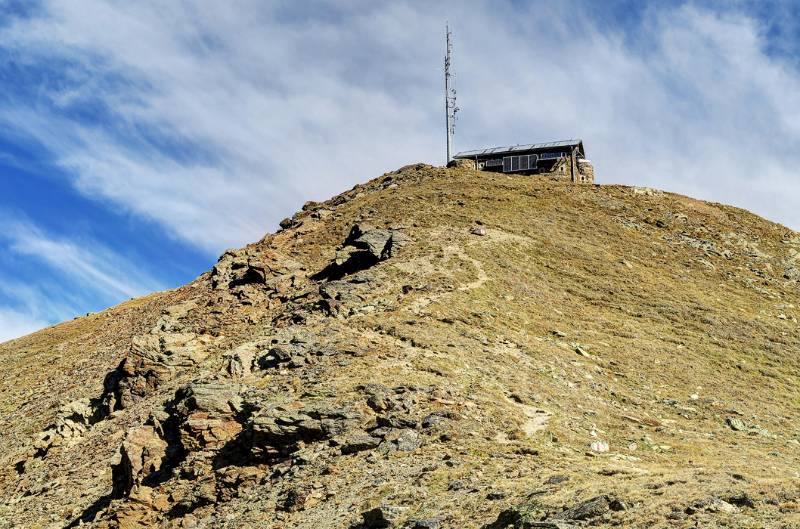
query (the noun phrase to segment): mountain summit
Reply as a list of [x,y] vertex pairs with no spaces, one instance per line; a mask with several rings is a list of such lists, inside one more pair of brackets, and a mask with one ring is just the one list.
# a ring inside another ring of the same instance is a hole
[[742,210],[649,189],[590,185],[417,164],[387,174],[322,203],[308,203],[277,232],[245,248],[226,251],[211,271],[177,290],[157,293],[0,345],[0,528],[120,527],[211,528],[569,528],[589,526],[654,527],[789,527],[800,523],[798,400],[800,273],[800,235]]

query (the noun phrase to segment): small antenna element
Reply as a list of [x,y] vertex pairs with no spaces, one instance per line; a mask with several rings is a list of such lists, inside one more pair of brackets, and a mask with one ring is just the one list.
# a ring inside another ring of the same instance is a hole
[[452,158],[451,151],[455,129],[456,114],[460,110],[456,105],[456,92],[455,88],[451,87],[451,74],[452,34],[449,28],[449,22],[446,26],[446,54],[444,62],[445,82],[446,121],[447,142],[446,140],[446,155],[448,165]]

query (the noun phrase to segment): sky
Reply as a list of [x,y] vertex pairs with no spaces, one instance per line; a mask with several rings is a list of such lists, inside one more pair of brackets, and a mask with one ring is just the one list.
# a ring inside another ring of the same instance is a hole
[[663,1],[406,1],[236,0],[221,2],[71,0],[67,2],[0,0],[0,342],[149,292],[177,287],[208,269],[225,249],[258,240],[308,200],[322,200],[385,172],[413,162],[445,163],[443,67],[445,20],[451,24],[454,42],[453,66],[460,109],[455,138],[456,150],[582,137],[599,182],[650,186],[743,207],[795,229],[800,227],[800,3],[793,0]]

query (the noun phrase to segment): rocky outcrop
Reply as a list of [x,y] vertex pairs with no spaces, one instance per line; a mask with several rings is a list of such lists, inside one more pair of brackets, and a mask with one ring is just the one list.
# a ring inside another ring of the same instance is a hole
[[243,388],[236,385],[214,382],[194,383],[178,391],[174,405],[173,417],[179,424],[181,447],[187,452],[215,452],[221,449],[242,431],[242,416],[244,403],[240,394]]
[[208,349],[213,340],[211,336],[199,336],[193,333],[159,333],[134,337],[129,353],[117,369],[117,377],[109,380],[105,404],[108,411],[126,408],[148,395],[157,387],[175,378],[178,374],[196,366],[208,356]]
[[58,411],[55,422],[40,434],[33,444],[34,452],[34,457],[41,458],[46,456],[50,449],[75,442],[86,433],[89,428],[101,418],[101,414],[95,403],[87,399],[81,399],[62,406]]
[[616,497],[609,495],[601,495],[565,508],[558,509],[534,502],[515,506],[503,511],[493,523],[486,525],[483,529],[530,529],[534,528],[553,529],[572,529],[580,527],[585,523],[590,522],[594,524],[610,522],[609,515],[614,512],[619,512],[627,510],[627,505]]
[[241,387],[212,381],[193,383],[178,390],[174,398],[152,414],[147,424],[135,429],[127,436],[120,449],[120,464],[114,468],[113,476],[115,501],[113,505],[114,518],[119,525],[134,524],[155,524],[160,519],[179,513],[185,514],[201,506],[216,501],[218,493],[216,466],[218,454],[242,432],[242,410]]
[[258,481],[269,475],[268,467],[289,461],[292,454],[316,445],[323,450],[341,451],[342,439],[351,439],[348,453],[377,446],[377,442],[354,446],[358,435],[349,436],[354,430],[368,436],[363,429],[368,418],[350,408],[298,401],[278,402],[267,393],[240,385],[214,381],[192,383],[179,389],[172,400],[152,415],[147,424],[134,430],[127,436],[120,449],[121,462],[114,470],[116,520],[140,519],[142,498],[146,498],[151,520],[177,512],[184,514],[232,493],[246,482]]
[[367,224],[354,224],[343,244],[337,249],[335,257],[328,267],[313,277],[315,279],[339,279],[345,276],[371,267],[381,261],[391,258],[404,246],[410,242],[410,238],[401,231],[396,229],[385,229],[375,228]]
[[215,289],[230,289],[241,286],[250,285],[259,285],[269,290],[280,293],[286,289],[291,282],[293,277],[302,276],[304,268],[301,264],[272,250],[256,250],[253,246],[240,250],[227,250],[213,267],[210,276],[211,286]]
[[115,468],[114,482],[117,496],[129,496],[134,488],[154,481],[161,471],[166,459],[168,444],[152,425],[144,425],[129,432],[120,449],[120,456],[121,460],[119,466]]
[[[273,469],[285,465],[305,465],[311,459],[321,458],[329,460],[370,450],[385,457],[395,452],[412,452],[424,444],[424,433],[436,422],[432,413],[427,414],[424,426],[410,416],[418,401],[414,396],[416,390],[402,387],[393,389],[375,384],[364,386],[365,401],[339,405],[303,399],[287,400],[267,391],[255,389],[233,382],[209,380],[194,382],[178,389],[173,398],[151,414],[148,423],[131,431],[120,447],[120,464],[114,468],[114,518],[117,523],[154,523],[179,513],[183,516],[267,478]],[[292,489],[282,500],[288,510],[309,507],[314,497],[314,491],[304,492]],[[252,351],[256,347],[251,343],[246,349]]]
[[103,392],[99,397],[81,399],[62,406],[56,416],[55,422],[41,433],[33,445],[35,449],[34,457],[45,458],[51,449],[71,444],[87,433],[92,426],[118,410],[127,408],[151,394],[161,385],[172,380],[178,375],[195,367],[207,357],[213,338],[208,335],[199,335],[191,331],[186,319],[196,306],[196,300],[188,300],[165,308],[148,334],[133,336],[126,356],[118,367],[105,375]]

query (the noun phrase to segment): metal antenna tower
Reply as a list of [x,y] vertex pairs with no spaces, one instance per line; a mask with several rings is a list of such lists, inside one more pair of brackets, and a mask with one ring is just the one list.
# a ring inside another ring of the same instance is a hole
[[448,164],[452,159],[451,150],[455,128],[456,115],[459,109],[456,105],[456,90],[451,85],[451,72],[452,34],[449,28],[449,22],[446,26],[446,54],[444,62],[445,82],[446,121],[447,142],[446,155]]

